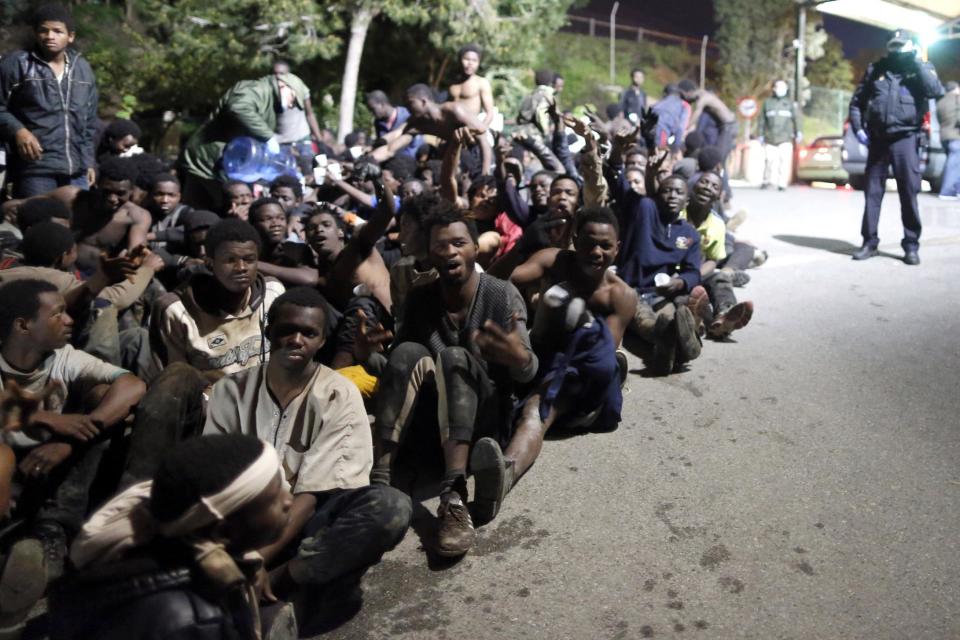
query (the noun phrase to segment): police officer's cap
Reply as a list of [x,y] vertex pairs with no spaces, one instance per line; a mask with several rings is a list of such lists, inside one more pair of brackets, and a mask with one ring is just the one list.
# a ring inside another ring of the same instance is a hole
[[917,34],[907,29],[900,28],[893,31],[887,45],[888,50],[897,50],[902,48],[909,43],[915,46],[919,44],[919,40]]

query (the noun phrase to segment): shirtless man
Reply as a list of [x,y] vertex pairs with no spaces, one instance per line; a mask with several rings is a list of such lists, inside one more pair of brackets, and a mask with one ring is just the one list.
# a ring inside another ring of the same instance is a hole
[[687,125],[687,133],[697,128],[701,115],[705,113],[715,122],[719,133],[716,145],[721,149],[724,165],[729,154],[734,146],[738,128],[736,116],[714,93],[699,88],[690,80],[684,79],[678,85],[682,98],[693,106],[693,110]]
[[306,218],[305,231],[307,243],[315,254],[318,266],[316,285],[331,304],[345,316],[338,333],[337,346],[332,368],[337,369],[354,364],[353,351],[353,339],[359,322],[363,316],[374,325],[381,323],[385,326],[392,326],[390,283],[389,272],[375,244],[385,232],[395,214],[393,195],[378,178],[374,181],[378,202],[376,212],[370,220],[356,231],[348,244],[344,239],[343,223],[336,214],[325,208],[318,208]]
[[406,98],[411,116],[402,128],[387,133],[384,137],[389,143],[370,152],[373,159],[382,163],[410,144],[416,134],[432,135],[452,143],[456,130],[465,128],[468,139],[475,140],[481,145],[483,174],[489,175],[492,161],[492,149],[481,134],[486,132],[487,126],[461,102],[446,102],[439,105],[435,100],[432,90],[426,84],[416,84],[407,89]]
[[[131,201],[136,175],[136,169],[129,158],[111,158],[100,165],[96,187],[88,191],[69,185],[57,188],[40,197],[51,197],[65,204],[72,212],[72,228],[78,241],[78,266],[83,269],[94,269],[99,262],[101,250],[113,255],[125,249],[130,250],[146,243],[152,220],[150,212]],[[23,201],[11,201],[6,208],[15,211]]]
[[[619,251],[619,226],[616,216],[610,209],[598,207],[583,210],[577,215],[574,249],[549,248],[538,252],[513,272],[510,280],[521,292],[538,291],[541,301],[545,292],[561,287],[569,300],[580,298],[595,317],[578,323],[576,327],[564,327],[565,305],[555,315],[545,302],[537,302],[537,314],[544,317],[534,319],[531,340],[542,365],[535,381],[535,389],[523,403],[521,418],[506,450],[501,452],[499,444],[491,438],[481,438],[471,451],[471,464],[476,484],[475,505],[479,517],[488,520],[494,518],[511,487],[532,465],[539,453],[546,431],[561,418],[566,426],[587,426],[594,430],[612,430],[618,426],[622,402],[621,385],[627,373],[625,355],[617,351],[627,327],[634,317],[638,298],[631,287],[609,270]],[[572,355],[568,350],[575,339]]]
[[481,60],[481,50],[476,44],[469,44],[460,49],[458,56],[461,64],[463,80],[459,83],[451,85],[449,91],[451,98],[465,107],[472,113],[482,118],[485,131],[492,124],[496,114],[490,82],[484,77],[477,75]]

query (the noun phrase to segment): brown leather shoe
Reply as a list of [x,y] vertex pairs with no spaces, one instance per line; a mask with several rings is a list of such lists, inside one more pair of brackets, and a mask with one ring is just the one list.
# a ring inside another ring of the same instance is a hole
[[442,495],[437,514],[440,521],[436,541],[436,553],[445,557],[457,557],[466,554],[472,546],[476,538],[476,534],[469,511],[460,494],[455,491],[451,491]]

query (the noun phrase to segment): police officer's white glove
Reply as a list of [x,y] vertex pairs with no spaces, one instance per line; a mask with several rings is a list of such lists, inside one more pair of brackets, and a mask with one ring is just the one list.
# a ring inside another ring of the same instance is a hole
[[856,130],[856,137],[861,144],[868,146],[869,144],[869,137],[863,129]]
[[280,150],[280,145],[277,136],[273,136],[267,140],[266,143],[267,150],[272,154],[277,154]]

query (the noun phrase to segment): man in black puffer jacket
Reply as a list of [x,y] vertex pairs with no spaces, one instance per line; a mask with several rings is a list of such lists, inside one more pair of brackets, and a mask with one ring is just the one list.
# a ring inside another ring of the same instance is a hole
[[933,65],[917,57],[916,36],[901,29],[895,31],[888,44],[888,55],[869,66],[853,95],[849,109],[850,125],[861,143],[869,148],[865,174],[865,207],[862,225],[863,246],[853,256],[853,260],[865,260],[878,254],[878,225],[888,168],[892,164],[900,199],[904,236],[901,244],[905,252],[904,262],[909,265],[919,264],[918,250],[921,227],[917,197],[920,188],[919,133],[931,99],[941,97],[944,92]]
[[95,77],[90,66],[76,50],[69,48],[75,37],[73,18],[63,6],[43,6],[35,12],[32,24],[36,38],[36,47],[29,51],[17,51],[0,61],[0,139],[6,142],[10,151],[9,164],[15,197],[24,198],[45,193],[69,184],[86,189],[93,182],[94,146],[98,99]]

